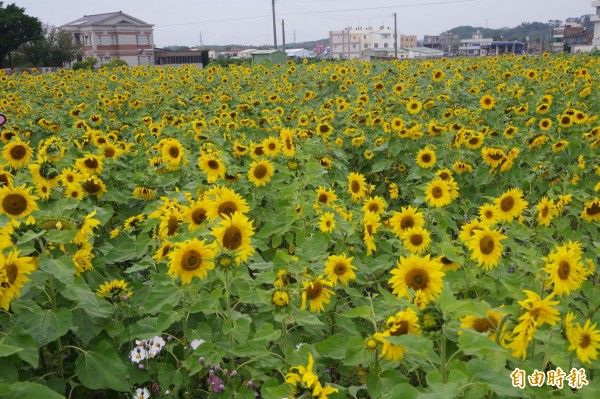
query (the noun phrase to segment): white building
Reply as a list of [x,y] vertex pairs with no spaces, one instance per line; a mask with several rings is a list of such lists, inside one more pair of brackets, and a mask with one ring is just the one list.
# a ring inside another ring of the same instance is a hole
[[[355,29],[349,28],[339,31],[330,31],[329,38],[329,46],[331,58],[338,59],[362,59],[363,52],[368,49],[382,50],[392,50],[395,48],[394,43],[394,30],[380,25],[379,29],[367,28],[357,28]],[[416,46],[416,36],[399,35],[397,43],[398,48],[405,47],[412,47]]]
[[104,14],[88,15],[61,26],[61,30],[69,33],[74,41],[82,45],[83,54],[82,58],[97,58],[99,66],[118,58],[126,61],[130,66],[141,65],[154,65],[154,57],[153,26],[120,11]]
[[251,59],[252,57],[252,53],[258,49],[246,49],[238,52],[235,57],[237,58],[244,59]]
[[596,48],[600,49],[600,1],[593,1],[591,6],[596,8],[596,10],[595,15],[590,16],[590,21],[594,23],[594,34],[592,44],[593,47],[598,47]]
[[459,47],[459,56],[476,56],[483,55],[481,49],[482,46],[489,46],[493,42],[493,38],[483,38],[481,33],[478,31],[473,35],[472,39],[464,39],[460,40]]
[[296,49],[286,49],[285,51],[288,58],[311,58],[315,56],[314,53],[309,50],[302,48],[298,48]]

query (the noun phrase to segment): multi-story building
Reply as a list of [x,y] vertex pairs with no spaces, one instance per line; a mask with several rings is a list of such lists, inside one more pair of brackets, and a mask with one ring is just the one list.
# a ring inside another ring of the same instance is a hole
[[564,51],[569,51],[576,46],[586,46],[592,44],[594,37],[594,32],[587,32],[584,26],[576,22],[569,22],[561,26],[553,28],[553,31],[551,47],[553,53]]
[[595,15],[591,15],[590,20],[590,21],[594,23],[594,32],[593,36],[592,43],[591,45],[600,49],[600,1],[592,1],[592,7],[595,7],[596,9]]
[[484,38],[479,30],[477,33],[473,34],[471,39],[464,39],[460,40],[458,51],[460,56],[473,56],[486,55],[485,51],[482,54],[482,47],[490,46],[493,41],[493,38]]
[[[379,29],[373,29],[372,27],[355,29],[349,28],[339,31],[330,31],[329,36],[329,49],[331,58],[340,59],[363,59],[362,52],[368,49],[381,49],[394,51],[394,30],[380,25]],[[416,36],[404,35],[399,35],[397,44],[398,48],[405,47],[403,48],[416,47]]]
[[423,47],[440,50],[448,54],[453,55],[457,54],[458,52],[460,41],[458,34],[451,33],[447,32],[444,32],[439,35],[435,36],[429,35],[425,35],[424,38]]
[[81,44],[83,52],[79,59],[92,58],[97,59],[99,66],[118,58],[126,61],[129,66],[142,65],[154,65],[154,57],[153,26],[120,11],[104,14],[88,15],[61,26],[61,30],[70,33],[74,41]]

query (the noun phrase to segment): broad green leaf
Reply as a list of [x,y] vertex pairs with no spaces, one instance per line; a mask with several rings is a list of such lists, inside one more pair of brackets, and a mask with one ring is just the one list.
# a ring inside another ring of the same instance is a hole
[[20,348],[21,350],[17,352],[17,356],[22,360],[28,363],[35,368],[37,368],[39,363],[39,353],[35,341],[25,330],[18,326],[14,326],[10,331],[6,331],[7,335],[5,341],[6,344]]
[[35,398],[54,399],[64,399],[64,396],[59,394],[46,386],[31,382],[17,382],[10,384],[4,383],[0,383],[0,390],[2,397],[13,399],[31,399]]
[[0,343],[0,357],[7,357],[12,355],[18,352],[22,351],[22,348],[14,346],[3,344],[5,343]]
[[507,353],[507,350],[489,338],[486,334],[482,334],[470,331],[463,331],[458,340],[459,346],[466,355],[469,355],[481,357],[496,352]]
[[78,357],[75,363],[75,371],[77,376],[83,385],[91,389],[111,389],[117,391],[125,392],[129,390],[129,385],[127,381],[127,367],[123,362],[113,347],[107,341],[100,341],[93,351],[85,351]]
[[44,238],[49,242],[60,244],[66,244],[70,243],[77,233],[77,230],[74,229],[70,230],[63,230],[51,229],[45,234]]
[[344,335],[340,334],[336,334],[329,337],[325,340],[315,344],[315,347],[320,354],[325,357],[333,359],[339,360],[344,358],[346,354],[348,342],[348,337]]
[[370,307],[368,306],[361,306],[354,308],[344,312],[340,314],[341,317],[352,318],[358,318],[358,317],[366,319],[370,319],[372,315],[372,311]]
[[253,341],[258,343],[265,342],[274,341],[278,339],[282,334],[281,329],[275,330],[271,323],[262,323],[257,329],[255,335],[254,333]]
[[145,287],[136,292],[132,297],[132,303],[136,306],[140,306],[140,311],[144,314],[155,314],[162,310],[163,306],[167,305],[173,308],[181,303],[182,290],[174,284],[159,284],[152,287]]
[[110,316],[114,311],[114,307],[107,301],[97,296],[86,283],[82,276],[78,276],[71,284],[67,284],[61,291],[61,293],[64,297],[73,301],[78,304],[77,307],[82,309],[92,317],[104,318]]
[[68,308],[59,308],[56,312],[52,310],[42,310],[38,305],[33,305],[27,308],[20,308],[21,311],[16,312],[17,323],[25,329],[36,341],[38,345],[42,346],[61,337],[67,333],[71,327],[72,321],[72,314]]
[[74,277],[75,271],[75,265],[70,257],[64,256],[58,259],[53,259],[44,255],[40,257],[39,268],[54,277],[59,281],[67,285],[72,282]]

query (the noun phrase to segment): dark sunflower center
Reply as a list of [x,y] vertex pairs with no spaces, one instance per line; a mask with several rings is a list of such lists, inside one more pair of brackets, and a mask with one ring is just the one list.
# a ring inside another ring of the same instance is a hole
[[484,100],[484,104],[487,105],[491,105],[492,101],[490,98],[485,98]]
[[487,219],[492,219],[494,215],[492,211],[488,210],[486,212],[485,210],[484,217]]
[[508,196],[504,198],[503,198],[500,203],[500,207],[503,212],[508,212],[514,207],[515,201],[513,197],[512,196]]
[[8,175],[5,173],[0,173],[0,186],[6,185],[7,187],[9,182]]
[[328,198],[327,194],[323,193],[318,196],[318,201],[323,203],[327,203],[328,202]]
[[546,218],[549,213],[549,208],[546,206],[542,209],[541,213],[542,217]]
[[491,236],[487,235],[482,237],[479,243],[480,250],[484,255],[488,255],[492,253],[494,251],[495,245],[494,239]]
[[369,225],[366,226],[366,229],[369,235],[372,235],[373,233],[373,226],[369,224]]
[[75,190],[74,190],[70,192],[70,197],[73,198],[78,198],[79,196],[79,192]]
[[406,285],[416,291],[421,290],[427,288],[430,280],[427,271],[419,268],[414,268],[407,273],[405,279]]
[[207,218],[206,214],[206,210],[202,208],[196,208],[192,213],[191,217],[192,221],[196,224],[200,224],[204,222]]
[[320,125],[319,129],[320,133],[327,133],[329,131],[329,127],[326,125]]
[[27,201],[25,197],[20,194],[14,193],[8,195],[4,198],[2,202],[2,206],[4,210],[7,214],[15,216],[20,214],[24,212],[27,208]]
[[23,159],[26,155],[27,154],[27,150],[25,146],[21,145],[17,145],[13,147],[12,147],[10,151],[10,157],[14,160],[19,160]]
[[503,159],[504,157],[502,153],[497,152],[489,155],[489,157],[493,160],[497,161]]
[[587,348],[591,343],[591,338],[589,334],[588,334],[585,333],[580,336],[579,348],[580,347],[583,349]]
[[561,123],[565,125],[568,125],[571,121],[570,117],[566,116],[563,116],[561,119]]
[[379,211],[379,207],[377,203],[371,203],[368,208],[370,212],[377,213]]
[[409,325],[408,321],[403,320],[398,323],[396,323],[392,329],[390,331],[390,335],[393,336],[398,336],[407,334],[409,330]]
[[477,137],[472,137],[474,138],[469,139],[469,144],[474,145],[478,144],[479,140]]
[[493,328],[493,326],[487,318],[479,318],[474,322],[473,327],[477,332],[482,333],[487,331]]
[[219,163],[215,160],[209,160],[208,165],[210,169],[217,170],[219,169]]
[[450,265],[454,262],[452,261],[445,256],[442,256],[440,259],[441,263],[444,265]]
[[15,133],[11,131],[8,131],[3,134],[5,140],[10,141],[15,135]]
[[354,180],[351,183],[351,191],[356,194],[360,192],[360,184],[358,181]]
[[12,263],[5,266],[6,275],[8,280],[8,283],[12,286],[16,280],[18,275],[18,268],[14,263],[13,265]]
[[167,223],[167,236],[171,236],[175,234],[179,226],[179,222],[177,217],[175,216],[170,216]]
[[178,157],[180,153],[179,148],[175,147],[176,146],[171,146],[168,151],[169,155],[173,158],[178,158]]
[[307,299],[312,300],[319,298],[323,290],[323,286],[321,282],[320,281],[316,281],[309,285],[306,289],[306,295]]
[[230,215],[237,211],[237,207],[235,203],[231,201],[225,201],[220,205],[218,209],[218,213],[221,215],[225,214],[226,215]]
[[84,165],[88,168],[91,169],[95,169],[99,167],[98,161],[94,158],[88,158],[84,161]]
[[410,236],[410,241],[413,246],[417,246],[417,247],[423,244],[423,236],[419,234],[414,234]]
[[202,263],[202,256],[195,250],[189,250],[183,255],[181,263],[181,267],[185,270],[189,270],[189,271],[197,269]]
[[443,172],[439,174],[440,179],[445,180],[445,181],[450,179],[450,175],[447,172]]
[[432,189],[432,197],[436,199],[443,197],[443,190],[441,187],[437,187],[437,186]]
[[428,163],[431,162],[431,155],[429,154],[423,154],[421,157],[421,161],[424,163]]
[[86,192],[90,194],[94,194],[100,191],[101,190],[101,186],[98,184],[97,184],[92,180],[87,180],[82,186]]
[[242,242],[242,233],[238,227],[234,226],[230,226],[225,232],[223,239],[223,247],[230,250],[235,250],[241,246]]
[[600,213],[600,204],[599,202],[595,202],[590,206],[586,207],[585,210],[586,214],[592,216],[596,215]]
[[264,151],[262,146],[257,146],[256,148],[255,146],[254,153],[255,155],[260,156],[264,154]]
[[268,144],[268,146],[269,150],[274,151],[276,148],[276,144],[272,142]]
[[337,263],[334,268],[334,272],[335,274],[340,276],[345,274],[347,269],[346,264],[342,263]]
[[285,144],[286,148],[291,150],[292,148],[292,143],[291,139],[287,138],[285,140]]
[[268,171],[267,167],[265,165],[261,164],[256,166],[253,172],[255,178],[260,180],[261,179],[262,179],[267,175]]
[[570,273],[570,265],[568,261],[562,260],[559,264],[558,268],[557,273],[560,279],[565,280],[569,277]]
[[409,228],[412,228],[415,224],[415,222],[412,216],[406,216],[404,217],[403,217],[400,223],[400,225],[401,229],[405,230]]
[[103,153],[106,158],[112,158],[114,157],[116,153],[115,154],[115,149],[111,147],[108,147],[104,149]]

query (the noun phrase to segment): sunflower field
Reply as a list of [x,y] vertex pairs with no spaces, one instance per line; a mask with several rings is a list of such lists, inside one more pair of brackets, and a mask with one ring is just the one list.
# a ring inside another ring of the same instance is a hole
[[36,398],[410,398],[599,397],[600,301],[598,264],[600,257],[600,58],[584,54],[372,62],[352,61],[194,67],[138,67],[8,75],[0,70],[0,134],[0,396]]

